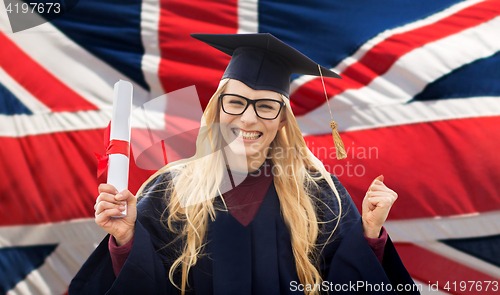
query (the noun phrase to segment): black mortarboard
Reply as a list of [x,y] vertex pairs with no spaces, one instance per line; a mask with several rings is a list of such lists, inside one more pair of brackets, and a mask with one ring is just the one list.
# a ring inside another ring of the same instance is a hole
[[[292,73],[308,75],[320,76],[318,64],[294,48],[290,46],[268,33],[260,33],[256,34],[191,34],[191,36],[231,56],[231,59],[222,78],[230,78],[238,80],[244,83],[251,88],[257,90],[269,90],[277,92],[289,97],[290,78]],[[340,76],[328,69],[321,66],[321,74],[326,77],[342,78]]]

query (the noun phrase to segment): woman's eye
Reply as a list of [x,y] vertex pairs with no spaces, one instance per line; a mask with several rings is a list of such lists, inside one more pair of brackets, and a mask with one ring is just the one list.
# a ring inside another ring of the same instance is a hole
[[258,106],[260,107],[258,108],[268,110],[273,110],[274,108],[272,105],[262,104]]
[[229,102],[231,103],[229,104],[240,105],[244,105],[242,101],[238,101],[234,100]]

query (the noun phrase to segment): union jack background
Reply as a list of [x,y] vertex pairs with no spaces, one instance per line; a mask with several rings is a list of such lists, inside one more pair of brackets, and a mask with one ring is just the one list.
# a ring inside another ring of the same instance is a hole
[[[158,96],[194,85],[203,109],[215,90],[230,57],[190,37],[189,33],[242,33],[269,32],[341,75],[343,80],[325,79],[330,105],[348,152],[348,159],[334,160],[328,109],[320,80],[315,77],[293,76],[291,101],[302,131],[310,148],[344,184],[359,207],[366,190],[376,176],[383,174],[387,185],[399,193],[399,197],[385,225],[404,263],[424,294],[499,294],[486,281],[500,281],[500,119],[500,1],[408,0],[351,1],[331,0],[289,1],[265,0],[178,0],[146,1],[81,0],[70,11],[48,23],[13,34],[4,7],[0,8],[0,294],[65,294],[70,281],[105,233],[93,221],[97,184],[106,181],[105,177],[96,178],[97,163],[92,152],[104,153],[103,132],[111,117],[113,86],[118,79],[132,81],[134,88],[134,103],[137,107]],[[154,171],[141,169],[131,160],[129,187],[133,193]],[[477,283],[468,282],[465,290],[459,285],[463,281],[483,282],[479,292]],[[439,291],[429,291],[429,284],[437,284]],[[132,126],[137,130],[145,127],[138,123]]]

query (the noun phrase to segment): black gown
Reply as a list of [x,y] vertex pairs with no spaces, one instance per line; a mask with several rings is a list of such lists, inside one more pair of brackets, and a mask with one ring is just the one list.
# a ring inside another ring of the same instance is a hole
[[[187,294],[239,294],[243,295],[258,294],[304,294],[304,288],[315,288],[325,294],[339,293],[344,294],[419,294],[414,283],[401,261],[390,239],[386,242],[382,266],[363,235],[360,215],[346,190],[336,177],[331,176],[342,200],[343,212],[332,242],[327,243],[320,254],[320,268],[324,281],[321,285],[306,286],[300,285],[295,265],[289,233],[281,214],[279,201],[273,182],[269,188],[266,195],[255,216],[247,226],[243,226],[227,211],[217,211],[216,220],[209,222],[206,247],[203,255],[189,273]],[[118,276],[114,274],[108,247],[109,236],[104,239],[87,260],[70,284],[69,294],[181,294],[168,279],[169,268],[181,249],[181,240],[174,241],[175,236],[161,225],[159,219],[165,207],[162,189],[166,186],[165,180],[169,175],[161,175],[144,191],[160,191],[148,193],[137,203],[138,215],[132,249]],[[337,200],[326,182],[322,181],[317,195],[322,202],[317,202],[318,214],[323,221],[333,221],[334,215],[325,206],[330,207],[333,212],[338,212]],[[318,242],[325,243],[337,221],[321,224]],[[180,276],[175,276],[177,283]],[[412,291],[396,291],[400,289]]]

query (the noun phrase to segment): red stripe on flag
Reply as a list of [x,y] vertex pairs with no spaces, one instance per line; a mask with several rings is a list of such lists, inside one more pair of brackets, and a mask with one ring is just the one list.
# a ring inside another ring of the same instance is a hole
[[[399,255],[405,266],[412,277],[422,282],[423,291],[436,291],[435,287],[431,290],[429,285],[436,286],[442,291],[448,292],[452,294],[499,294],[493,289],[494,285],[490,283],[488,290],[486,290],[487,281],[494,281],[498,282],[498,278],[493,277],[489,275],[449,259],[433,252],[409,243],[395,243]],[[450,289],[445,289],[446,285]],[[478,283],[482,285],[479,287]]]
[[[79,218],[93,217],[95,200],[98,195],[98,184],[106,182],[106,173],[98,179],[96,178],[97,164],[93,151],[103,154],[105,150],[102,141],[104,129],[29,136],[20,138],[1,138],[0,154],[5,156],[0,158],[0,194],[1,198],[0,215],[0,225],[14,225],[64,221]],[[129,190],[135,194],[142,184],[154,171],[139,169],[132,160],[130,166]]]
[[[411,31],[394,35],[376,45],[372,48],[357,62],[346,68],[341,74],[342,80],[325,79],[327,89],[328,97],[332,97],[350,89],[359,89],[367,85],[377,77],[386,73],[397,60],[407,53],[424,45],[458,33],[469,28],[475,27],[496,17],[500,14],[500,6],[497,1],[484,1],[466,8],[454,14],[429,25],[417,28]],[[291,101],[294,113],[297,116],[302,115],[318,107],[324,103],[323,87],[320,79],[314,79],[300,87],[291,97]]]
[[[322,160],[329,171],[337,175],[348,190],[359,208],[367,188],[375,177],[381,174],[385,175],[385,183],[400,195],[391,212],[389,219],[403,219],[451,215],[500,210],[500,194],[497,187],[500,171],[498,165],[497,144],[500,140],[496,126],[500,126],[500,116],[476,118],[407,125],[343,133],[342,136],[348,152],[348,159],[337,161],[331,135],[305,137],[310,149]],[[1,138],[0,154],[8,156],[0,158],[0,193],[2,206],[0,206],[0,225],[28,224],[60,221],[83,217],[92,217],[98,184],[105,181],[105,177],[95,178],[97,163],[92,152],[105,153],[102,143],[103,129],[49,134],[16,138]],[[129,187],[134,194],[140,186],[153,172],[137,168],[135,162],[131,161]]]
[[347,132],[341,134],[349,156],[343,160],[337,160],[331,134],[319,136],[306,136],[306,141],[312,152],[322,161],[329,172],[337,175],[351,195],[357,206],[361,209],[361,202],[371,182],[380,174],[384,174],[386,185],[398,193],[399,197],[390,214],[390,219],[405,219],[440,216],[447,216],[497,210],[500,210],[500,192],[497,187],[500,177],[500,169],[498,159],[498,151],[500,116],[439,121],[366,130]]
[[79,95],[40,65],[22,50],[4,34],[0,32],[0,47],[3,51],[0,55],[0,67],[4,69],[14,80],[54,112],[70,112],[88,110],[96,110],[97,107]]
[[217,88],[218,83],[229,60],[229,56],[191,37],[190,33],[236,33],[238,28],[237,7],[237,0],[211,1],[185,1],[179,0],[171,1],[162,0],[161,5],[161,14],[159,24],[159,34],[161,54],[162,59],[159,68],[159,75],[163,88],[167,93],[190,86],[196,85],[202,106],[204,108]]

